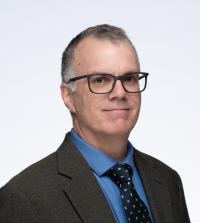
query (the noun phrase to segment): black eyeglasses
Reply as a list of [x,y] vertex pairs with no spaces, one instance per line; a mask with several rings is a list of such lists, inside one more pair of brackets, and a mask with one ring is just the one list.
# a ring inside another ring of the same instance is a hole
[[125,91],[131,93],[139,93],[145,90],[147,83],[147,76],[150,74],[143,72],[135,72],[131,73],[128,73],[124,75],[118,76],[116,76],[112,74],[101,73],[95,74],[89,74],[75,77],[68,80],[67,83],[68,84],[87,77],[89,90],[93,93],[98,94],[103,94],[110,93],[113,89],[115,86],[117,80],[120,80]]

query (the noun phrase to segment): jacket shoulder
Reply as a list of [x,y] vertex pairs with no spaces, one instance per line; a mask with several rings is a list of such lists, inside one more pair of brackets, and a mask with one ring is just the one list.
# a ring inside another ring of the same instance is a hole
[[56,168],[56,156],[54,152],[52,154],[33,164],[18,174],[14,177],[5,185],[0,189],[0,222],[4,223],[4,222],[8,223],[13,222],[19,223],[26,222],[38,222],[37,216],[39,216],[37,207],[38,205],[38,200],[42,201],[47,195],[42,193],[41,191],[47,191],[51,185],[51,181],[49,180],[53,178],[53,171],[55,174]]
[[150,169],[154,169],[157,172],[163,177],[166,178],[171,177],[169,178],[174,177],[178,179],[178,180],[180,179],[179,175],[176,170],[175,170],[165,163],[158,159],[152,156],[142,152],[136,149],[135,152],[136,159],[140,161],[137,162],[141,162],[146,164]]
[[55,177],[55,175],[57,171],[56,152],[55,152],[42,159],[31,165],[12,178],[3,188],[12,188],[12,190],[18,189],[21,191],[27,191],[43,187],[47,185],[52,177]]

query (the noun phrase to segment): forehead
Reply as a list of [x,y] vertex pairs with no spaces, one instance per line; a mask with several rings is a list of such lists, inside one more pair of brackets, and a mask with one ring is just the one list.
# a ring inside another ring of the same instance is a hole
[[100,72],[115,73],[119,74],[124,72],[135,71],[139,71],[139,65],[136,53],[134,49],[131,44],[127,41],[113,41],[106,39],[98,39],[94,37],[87,37],[80,42],[76,48],[74,52],[74,70],[76,74],[82,74]]

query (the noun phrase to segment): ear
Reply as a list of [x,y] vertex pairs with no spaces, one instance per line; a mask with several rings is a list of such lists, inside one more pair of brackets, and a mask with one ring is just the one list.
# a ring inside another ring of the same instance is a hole
[[73,97],[73,93],[71,89],[67,84],[63,83],[60,86],[61,91],[61,95],[64,103],[67,108],[68,108],[71,113],[76,113],[76,109],[75,109]]

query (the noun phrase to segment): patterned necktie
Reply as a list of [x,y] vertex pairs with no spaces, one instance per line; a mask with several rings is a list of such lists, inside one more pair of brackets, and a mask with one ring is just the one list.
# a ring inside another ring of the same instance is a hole
[[142,200],[140,198],[136,191],[133,183],[131,178],[132,174],[132,168],[127,164],[116,164],[116,165],[109,169],[105,174],[108,176],[116,183],[120,190],[121,198],[125,212],[127,216],[128,222],[133,223],[150,223],[152,222],[150,216],[149,217],[149,212],[146,206]]

